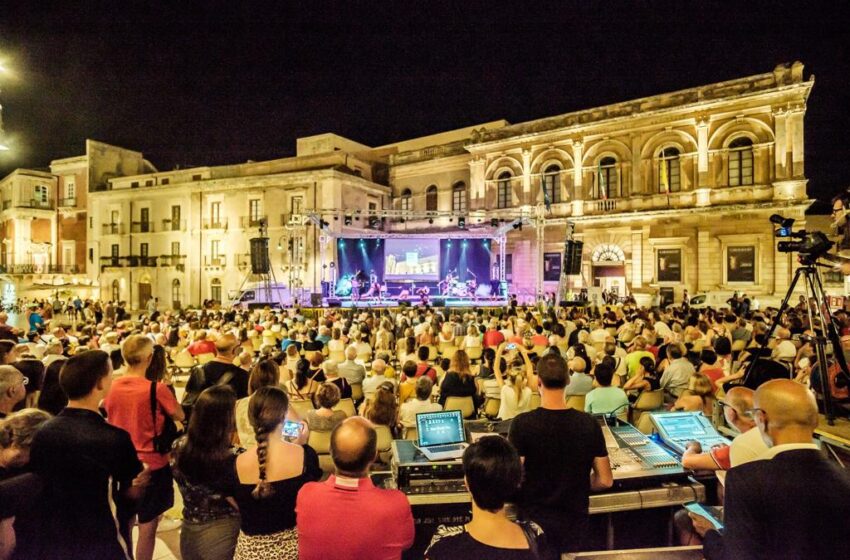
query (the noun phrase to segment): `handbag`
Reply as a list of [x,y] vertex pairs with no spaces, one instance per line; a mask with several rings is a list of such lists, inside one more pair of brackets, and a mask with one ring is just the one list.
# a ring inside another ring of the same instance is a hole
[[151,410],[153,421],[154,430],[153,443],[154,451],[160,454],[165,454],[169,453],[175,440],[181,435],[174,421],[168,414],[164,414],[164,421],[161,433],[156,434],[156,410],[157,406],[156,393],[156,382],[151,382],[150,395]]

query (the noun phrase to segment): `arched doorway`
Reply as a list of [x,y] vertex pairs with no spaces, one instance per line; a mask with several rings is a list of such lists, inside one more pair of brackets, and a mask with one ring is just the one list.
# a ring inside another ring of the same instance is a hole
[[181,309],[182,291],[181,284],[180,280],[175,278],[172,282],[171,290],[172,308],[177,310]]
[[138,309],[146,309],[146,305],[152,297],[152,289],[150,276],[147,274],[143,274],[140,278],[138,284],[138,302],[139,306]]
[[592,273],[592,282],[594,286],[621,296],[626,295],[625,255],[622,249],[616,244],[600,244],[593,251],[591,255]]

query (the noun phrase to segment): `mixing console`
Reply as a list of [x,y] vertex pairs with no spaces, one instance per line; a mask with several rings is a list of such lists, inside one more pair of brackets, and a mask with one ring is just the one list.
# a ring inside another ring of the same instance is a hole
[[678,453],[683,454],[689,441],[698,441],[701,445],[703,451],[707,451],[716,445],[729,445],[730,441],[719,434],[708,418],[698,412],[667,412],[665,413],[651,413],[651,419],[663,442]]
[[618,421],[616,425],[610,427],[605,424],[604,418],[600,418],[613,473],[615,489],[635,488],[662,481],[686,478],[687,474],[674,456],[629,424]]

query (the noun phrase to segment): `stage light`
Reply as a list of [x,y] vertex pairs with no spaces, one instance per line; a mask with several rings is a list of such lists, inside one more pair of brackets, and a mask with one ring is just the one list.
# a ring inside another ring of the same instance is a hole
[[344,240],[340,240],[339,243],[339,247],[343,248],[345,246],[345,242]]
[[523,224],[522,219],[518,219],[520,220],[516,220],[512,225],[512,228],[516,230],[522,231],[522,228]]
[[379,229],[380,225],[380,221],[378,217],[374,216],[370,216],[369,219],[369,227],[373,229]]
[[434,219],[433,218],[429,218],[428,221],[429,224],[433,224],[434,223]]
[[447,246],[450,247],[452,246],[452,241],[450,240],[447,241]]
[[466,225],[466,221],[465,217],[459,217],[458,220],[458,227],[461,229],[465,229]]
[[494,228],[498,227],[499,223],[499,220],[496,218],[492,218],[490,221],[490,226]]
[[337,221],[338,221],[339,217],[338,219],[338,216],[334,216],[334,220]]
[[468,241],[466,240],[465,239],[462,243],[462,247],[465,248],[468,246]]
[[351,216],[347,215],[345,215],[344,218],[344,225],[349,226],[352,224],[352,220]]

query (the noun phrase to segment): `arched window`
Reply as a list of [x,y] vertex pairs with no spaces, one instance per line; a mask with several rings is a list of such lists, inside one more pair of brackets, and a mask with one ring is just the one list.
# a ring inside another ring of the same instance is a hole
[[408,213],[411,209],[412,194],[411,190],[408,188],[403,190],[401,194],[400,205],[400,210]]
[[499,175],[497,183],[497,208],[506,208],[510,205],[511,199],[511,172],[505,171]]
[[676,148],[671,147],[665,149],[659,153],[658,178],[658,188],[660,193],[677,192],[681,190],[680,173],[680,151]]
[[120,285],[117,279],[113,281],[111,287],[112,294],[111,297],[112,301],[116,303],[120,301]]
[[467,193],[466,184],[462,181],[454,184],[452,188],[452,211],[456,213],[465,213],[467,209]]
[[545,197],[552,204],[560,202],[560,173],[561,169],[557,164],[552,164],[545,169],[543,176],[543,186]]
[[599,162],[597,173],[597,187],[596,198],[602,199],[615,198],[620,198],[620,188],[617,164],[617,160],[613,157],[604,157]]
[[436,212],[438,209],[438,191],[436,185],[432,185],[427,187],[425,195],[426,205],[426,211],[431,212]]
[[753,153],[752,140],[742,137],[732,141],[729,146],[729,186],[753,185]]
[[222,293],[221,280],[216,278],[212,280],[210,286],[210,299],[216,302],[221,302]]
[[181,284],[179,279],[173,279],[171,288],[172,304],[172,308],[179,309],[181,306],[182,295],[181,292]]

